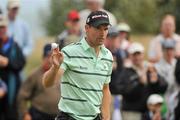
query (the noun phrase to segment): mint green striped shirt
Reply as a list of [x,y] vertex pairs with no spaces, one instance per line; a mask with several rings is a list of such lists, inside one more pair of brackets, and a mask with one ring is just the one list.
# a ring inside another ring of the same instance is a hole
[[61,66],[61,69],[64,69],[64,75],[62,76],[61,85],[61,97],[60,101],[58,105],[59,109],[64,112],[69,113],[69,115],[78,120],[92,120],[100,113],[100,109],[102,101],[103,93],[103,88],[104,84],[109,84],[112,71],[112,55],[109,50],[102,45],[101,48],[100,52],[98,57],[97,57],[94,49],[88,45],[88,44],[84,38],[79,42],[78,43],[74,43],[63,48],[62,51],[64,55],[64,61]]

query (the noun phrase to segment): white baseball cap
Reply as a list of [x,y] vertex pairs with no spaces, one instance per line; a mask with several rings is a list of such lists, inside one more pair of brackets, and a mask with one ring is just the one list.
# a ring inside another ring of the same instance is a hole
[[117,28],[119,32],[123,31],[126,32],[130,32],[131,30],[130,26],[128,24],[124,23],[119,23],[117,26]]
[[133,54],[137,52],[144,53],[144,49],[143,45],[137,42],[133,42],[135,43],[132,43],[128,49],[128,53]]
[[20,0],[8,0],[8,4],[7,5],[8,9],[19,8],[20,6]]
[[0,15],[0,26],[5,26],[5,28],[8,24],[8,21],[6,17],[2,15]]
[[160,95],[156,94],[153,94],[149,96],[147,102],[148,106],[149,104],[151,105],[160,104],[158,103],[162,104],[163,103],[163,99]]

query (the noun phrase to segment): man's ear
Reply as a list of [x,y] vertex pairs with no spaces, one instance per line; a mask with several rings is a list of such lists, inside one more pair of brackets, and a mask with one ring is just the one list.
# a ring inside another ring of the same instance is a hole
[[85,27],[85,31],[87,31],[90,27],[90,26],[86,24]]

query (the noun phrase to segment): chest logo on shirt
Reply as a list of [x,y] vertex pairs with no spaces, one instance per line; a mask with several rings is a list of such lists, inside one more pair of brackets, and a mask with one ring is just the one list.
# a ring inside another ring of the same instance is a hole
[[101,71],[108,71],[108,68],[107,64],[104,64],[102,68],[101,67]]
[[88,68],[89,67],[79,66],[79,68],[83,70],[87,70]]

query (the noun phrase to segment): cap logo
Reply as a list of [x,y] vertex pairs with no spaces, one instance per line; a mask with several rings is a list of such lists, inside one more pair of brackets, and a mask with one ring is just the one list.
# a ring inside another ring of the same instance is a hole
[[101,17],[108,18],[108,16],[106,15],[96,15],[92,16],[92,20],[93,19]]
[[91,18],[87,18],[87,21],[85,22],[89,23],[90,19]]

